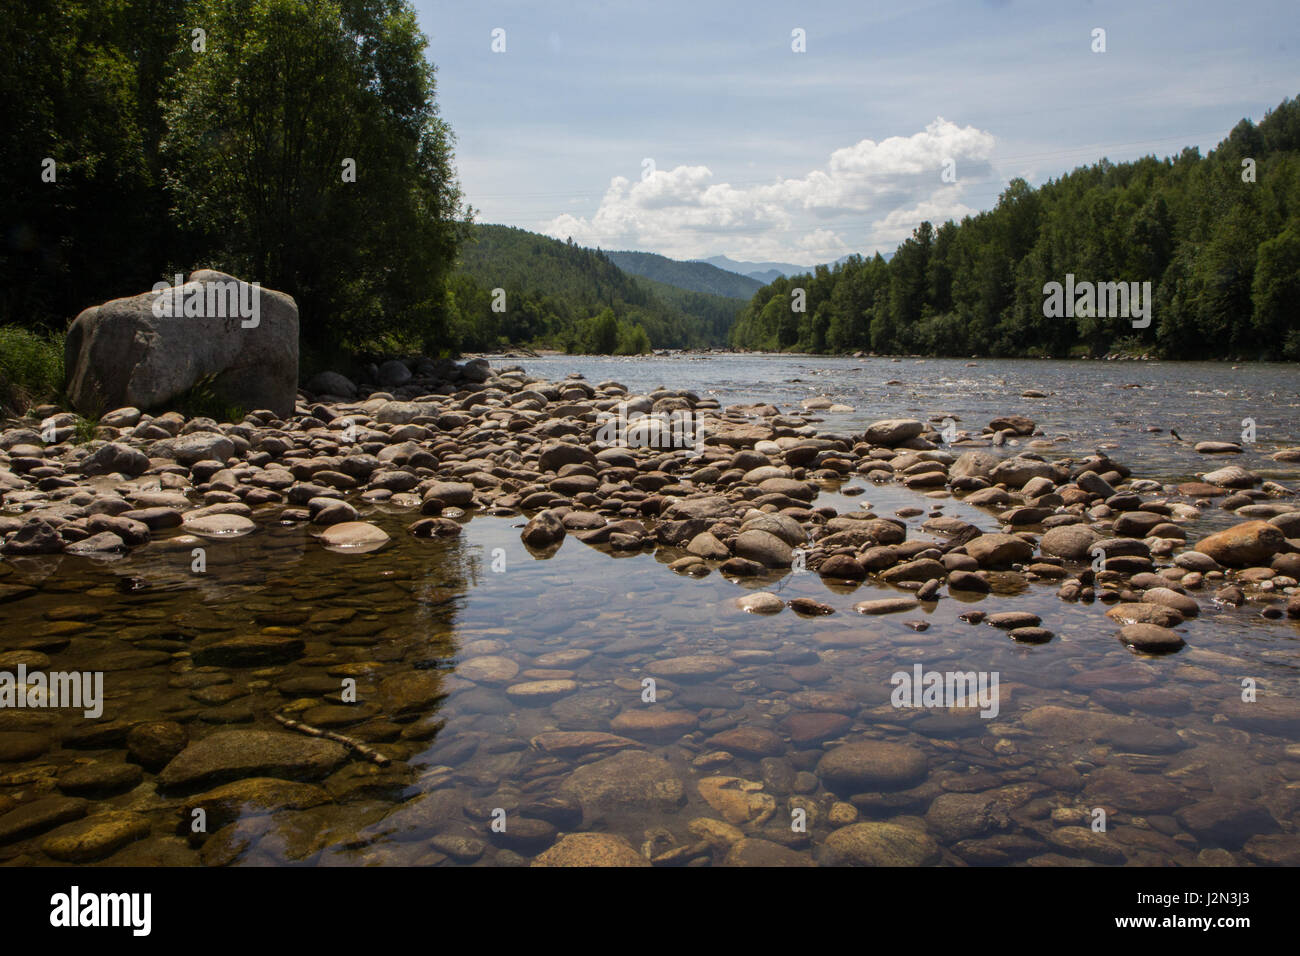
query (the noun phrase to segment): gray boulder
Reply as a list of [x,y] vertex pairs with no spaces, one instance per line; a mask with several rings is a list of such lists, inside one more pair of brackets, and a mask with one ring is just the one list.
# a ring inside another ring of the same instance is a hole
[[379,384],[383,386],[402,386],[411,380],[412,374],[407,365],[402,361],[394,359],[385,362],[379,366],[378,373]]
[[150,457],[175,460],[179,464],[189,467],[201,461],[215,461],[225,463],[235,452],[235,444],[226,436],[217,432],[195,432],[188,434],[155,442],[149,448]]
[[357,393],[357,387],[352,381],[342,374],[332,371],[323,371],[312,377],[307,383],[306,387],[308,391],[316,395],[328,395],[346,398],[354,398]]
[[1034,478],[1043,477],[1058,483],[1065,479],[1062,469],[1044,461],[1018,456],[1001,461],[987,476],[994,483],[1004,483],[1013,488],[1020,488]]
[[118,443],[110,442],[95,450],[81,462],[82,473],[88,477],[116,472],[132,478],[143,474],[149,467],[149,458],[138,450]]
[[284,417],[293,412],[298,378],[298,309],[293,299],[284,293],[253,286],[223,273],[203,269],[192,273],[185,284],[114,300],[82,311],[69,329],[65,347],[68,401],[83,415],[131,405],[146,410],[163,408],[202,381],[219,400],[248,409],[267,408]]

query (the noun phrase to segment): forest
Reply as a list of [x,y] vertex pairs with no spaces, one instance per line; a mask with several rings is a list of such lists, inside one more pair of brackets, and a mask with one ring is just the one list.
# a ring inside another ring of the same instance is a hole
[[[1158,356],[1173,359],[1300,359],[1300,102],[1289,98],[1256,124],[1244,118],[1208,156],[1191,147],[1163,160],[1152,157],[1116,164],[1104,159],[1033,188],[1021,179],[1011,181],[994,209],[937,227],[924,221],[890,258],[854,256],[832,268],[821,265],[808,274],[776,280],[755,293],[732,329],[731,344],[742,349],[823,353],[864,352],[942,356],[1098,357],[1113,354]],[[1070,275],[1092,282],[1150,282],[1154,297],[1150,327],[1138,329],[1126,318],[1089,316],[1045,317],[1044,286]]]
[[454,174],[452,133],[437,111],[435,72],[411,4],[398,0],[10,0],[0,21],[0,92],[7,116],[0,128],[0,223],[5,241],[0,261],[0,327],[58,334],[87,306],[150,289],[157,280],[198,268],[218,269],[294,295],[299,305],[303,354],[322,357],[375,344],[450,352],[446,281],[471,218]]
[[679,288],[624,272],[605,253],[517,228],[498,225],[474,225],[462,249],[460,266],[449,282],[453,335],[461,350],[484,351],[518,344],[589,354],[642,354],[654,348],[675,349],[723,346],[743,300]]

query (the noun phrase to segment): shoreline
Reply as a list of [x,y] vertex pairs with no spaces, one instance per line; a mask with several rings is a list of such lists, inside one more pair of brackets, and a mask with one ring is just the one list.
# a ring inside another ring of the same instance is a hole
[[572,358],[576,360],[602,358],[634,360],[640,358],[699,357],[732,355],[765,358],[816,358],[873,360],[894,362],[913,361],[945,361],[975,363],[1017,361],[1086,363],[1103,362],[1126,362],[1160,364],[1211,364],[1239,366],[1266,365],[1294,366],[1300,363],[1278,360],[1256,360],[1240,358],[1170,359],[1153,356],[1112,355],[1095,357],[1082,356],[1059,358],[1035,356],[974,356],[900,355],[879,355],[868,353],[819,353],[758,351],[726,348],[676,349],[656,349],[647,354],[622,356],[600,354],[570,353],[554,349],[527,350],[533,354],[517,349],[465,352],[460,355],[462,359],[499,359],[516,361],[529,358]]

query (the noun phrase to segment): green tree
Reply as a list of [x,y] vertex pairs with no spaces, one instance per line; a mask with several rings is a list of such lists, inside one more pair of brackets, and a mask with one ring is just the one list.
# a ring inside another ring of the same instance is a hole
[[177,237],[168,221],[166,199],[158,188],[157,138],[159,126],[157,92],[174,44],[185,0],[9,0],[0,19],[0,96],[6,117],[0,124],[0,300],[0,323],[59,327],[84,307],[109,298],[137,293],[155,282]]
[[1267,351],[1275,355],[1282,354],[1293,360],[1300,359],[1300,221],[1296,221],[1282,234],[1260,244],[1253,285],[1254,323],[1256,334]]
[[451,134],[436,106],[434,68],[423,56],[424,40],[409,3],[391,0],[197,0],[190,18],[206,30],[206,50],[183,48],[166,109],[167,132],[163,144],[177,216],[203,233],[210,264],[294,294],[300,306],[303,340],[312,345],[356,345],[396,332],[436,354],[449,344],[449,305],[444,286],[468,217],[452,169]]

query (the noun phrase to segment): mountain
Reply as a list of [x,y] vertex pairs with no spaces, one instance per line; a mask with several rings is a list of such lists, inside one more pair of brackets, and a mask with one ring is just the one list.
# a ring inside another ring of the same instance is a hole
[[624,272],[605,253],[521,229],[500,225],[474,224],[462,249],[459,264],[449,281],[451,318],[458,348],[468,351],[491,350],[512,345],[561,348],[569,352],[635,354],[654,348],[689,348],[725,345],[734,318],[746,301],[676,287]]
[[605,252],[612,262],[625,272],[689,291],[747,300],[762,286],[763,282],[705,262],[696,261],[684,262],[653,253],[630,251]]
[[725,256],[719,255],[696,261],[709,264],[718,268],[752,278],[763,284],[769,283],[778,278],[811,272],[814,266],[803,266],[778,262],[749,262],[733,260]]

